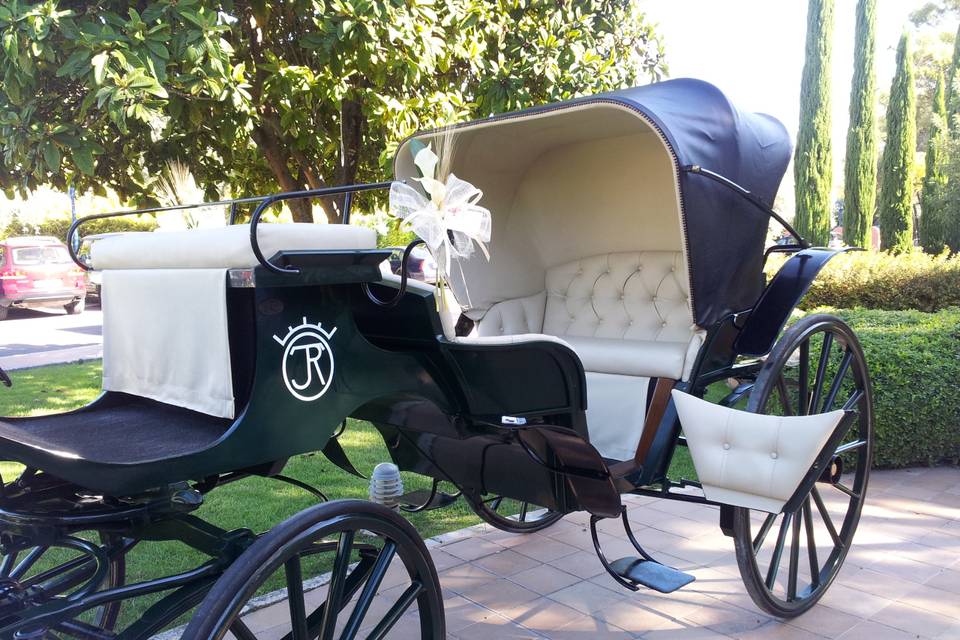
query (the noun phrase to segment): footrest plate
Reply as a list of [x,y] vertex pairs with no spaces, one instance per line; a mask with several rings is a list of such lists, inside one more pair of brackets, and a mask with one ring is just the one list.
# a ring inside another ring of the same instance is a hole
[[644,586],[662,593],[671,593],[689,584],[695,580],[694,576],[664,565],[654,561],[650,561],[635,557],[625,557],[612,562],[610,566],[612,570],[625,579]]
[[[424,511],[431,510],[448,506],[456,502],[459,496],[437,491],[431,500],[431,491],[426,489],[409,492],[403,495],[398,500],[399,504],[407,508],[413,508]],[[429,500],[430,504],[424,504]]]

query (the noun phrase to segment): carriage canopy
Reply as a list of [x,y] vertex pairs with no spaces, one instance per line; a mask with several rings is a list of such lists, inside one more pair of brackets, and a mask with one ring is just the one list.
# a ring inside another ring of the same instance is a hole
[[782,124],[770,116],[739,111],[716,87],[698,80],[679,79],[562,102],[458,125],[451,130],[422,132],[401,143],[395,159],[395,178],[402,181],[420,177],[413,161],[416,140],[440,149],[443,135],[450,136],[450,171],[484,191],[480,204],[491,210],[493,221],[489,263],[479,252],[452,270],[452,287],[466,315],[478,320],[496,303],[523,298],[544,290],[550,271],[577,260],[633,252],[675,252],[679,282],[694,325],[705,329],[730,312],[752,308],[763,288],[762,259],[769,218],[741,196],[706,177],[683,170],[692,164],[713,171],[743,186],[765,202],[772,203],[790,157],[790,139]]

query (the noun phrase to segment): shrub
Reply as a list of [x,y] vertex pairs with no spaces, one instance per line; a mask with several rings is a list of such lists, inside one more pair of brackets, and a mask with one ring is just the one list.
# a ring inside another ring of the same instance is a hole
[[[807,310],[821,306],[894,310],[914,309],[929,312],[949,307],[960,306],[960,257],[949,257],[946,253],[936,256],[915,252],[898,255],[876,252],[851,252],[832,259],[817,277],[808,293],[801,302],[801,308]],[[778,256],[772,256],[768,264],[767,275],[773,275],[784,260]]]
[[[29,236],[38,235],[55,237],[65,242],[71,221],[68,217],[49,218],[37,225],[30,224],[14,217],[8,225],[0,230],[0,239],[12,236]],[[154,218],[146,215],[135,218],[131,217],[98,219],[84,224],[80,231],[81,236],[86,236],[105,233],[139,231],[153,231],[158,227]]]
[[824,309],[818,310],[838,315],[854,329],[862,343],[873,383],[876,432],[875,466],[892,467],[960,461],[960,313],[960,309],[953,308],[937,312]]

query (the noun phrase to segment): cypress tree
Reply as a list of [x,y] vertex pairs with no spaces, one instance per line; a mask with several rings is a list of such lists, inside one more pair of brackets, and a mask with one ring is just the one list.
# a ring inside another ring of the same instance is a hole
[[943,202],[943,190],[946,183],[944,168],[946,159],[947,133],[944,77],[942,72],[938,78],[933,100],[933,118],[931,124],[931,133],[928,141],[925,160],[925,174],[921,197],[922,214],[920,219],[919,238],[924,251],[938,255],[946,244]]
[[886,118],[887,135],[881,163],[879,210],[882,249],[896,253],[908,252],[913,245],[912,199],[913,195],[912,180],[916,140],[914,76],[909,32],[904,32],[897,47],[896,70],[892,84]]
[[958,79],[957,74],[960,69],[960,27],[958,27],[958,31],[955,37],[954,48],[951,63],[946,77],[945,100],[947,108],[947,126],[950,131],[954,131],[956,126],[955,117],[960,111],[960,96],[956,95],[953,89],[954,85]]
[[871,249],[871,232],[876,202],[877,145],[876,137],[875,106],[876,83],[875,74],[875,22],[876,0],[859,0],[856,7],[855,65],[850,98],[850,125],[847,137],[845,168],[843,237],[845,244]]
[[831,207],[832,163],[830,110],[830,74],[831,40],[833,25],[833,0],[810,0],[808,6],[805,60],[801,84],[801,114],[794,163],[796,202],[796,216],[794,224],[800,234],[814,245],[826,245],[829,240]]

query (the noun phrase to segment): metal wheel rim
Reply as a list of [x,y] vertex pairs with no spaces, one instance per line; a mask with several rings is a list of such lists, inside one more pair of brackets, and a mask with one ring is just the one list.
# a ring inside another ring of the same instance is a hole
[[[364,515],[341,515],[317,524],[301,532],[273,553],[246,581],[245,588],[234,593],[216,623],[216,634],[208,637],[220,640],[230,631],[238,640],[253,640],[258,637],[242,621],[242,609],[255,594],[262,581],[283,567],[287,577],[288,601],[292,627],[299,626],[293,619],[297,608],[308,624],[308,629],[293,630],[285,636],[285,640],[330,639],[335,628],[327,628],[325,616],[321,615],[321,629],[315,633],[308,613],[304,610],[302,584],[299,594],[293,595],[301,600],[297,603],[291,597],[291,571],[295,582],[297,569],[293,569],[293,558],[325,552],[311,548],[320,540],[337,533],[337,557],[346,544],[352,549],[359,545],[354,535],[346,536],[346,532],[353,534],[360,531],[376,534],[384,539],[384,548],[392,541],[395,546],[395,557],[388,559],[386,570],[394,558],[402,561],[411,579],[411,588],[418,580],[425,587],[402,609],[404,614],[415,601],[421,612],[421,637],[437,640],[443,636],[436,633],[437,622],[435,617],[439,610],[440,621],[439,628],[443,628],[442,598],[439,593],[430,593],[429,581],[430,567],[405,545],[407,536],[402,530],[383,520]],[[351,594],[362,593],[372,576],[367,575]],[[343,569],[348,577],[355,574],[346,566],[335,560],[333,572]],[[333,625],[346,614],[345,608],[351,599],[348,595],[345,605],[334,615]],[[349,630],[343,630],[338,638],[353,638]],[[327,585],[330,590],[335,589],[334,583],[337,579],[335,574]],[[409,587],[400,599],[408,597]],[[391,629],[385,628],[384,635]],[[358,626],[352,632],[360,631]]]
[[[532,504],[526,501],[516,500],[520,505],[519,513],[507,515],[501,514],[499,510],[507,499],[503,496],[495,495],[484,495],[477,498],[468,499],[473,510],[484,521],[498,529],[514,533],[530,533],[544,529],[554,524],[562,518],[564,514]],[[541,510],[544,511],[534,518],[534,514]]]

